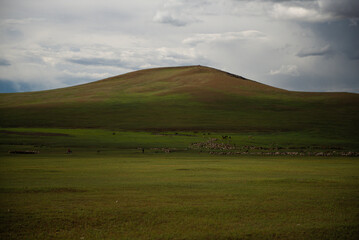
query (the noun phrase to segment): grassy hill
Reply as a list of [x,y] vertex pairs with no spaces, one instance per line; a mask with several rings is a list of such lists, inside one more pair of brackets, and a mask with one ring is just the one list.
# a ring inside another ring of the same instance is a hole
[[358,140],[359,130],[358,126],[359,118],[359,95],[348,93],[312,93],[288,91],[272,87],[215,69],[201,66],[191,66],[187,67],[159,68],[138,71],[78,86],[46,91],[19,93],[0,94],[0,127],[40,127],[63,128],[93,128],[127,130],[197,130],[243,132],[257,132],[300,131],[313,132],[324,136]]

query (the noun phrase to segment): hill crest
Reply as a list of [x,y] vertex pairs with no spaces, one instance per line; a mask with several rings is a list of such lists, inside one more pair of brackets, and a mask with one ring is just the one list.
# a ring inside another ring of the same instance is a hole
[[81,86],[96,86],[96,88],[111,86],[129,93],[156,93],[164,95],[164,94],[187,93],[194,94],[203,90],[206,91],[210,90],[218,92],[219,91],[224,91],[228,93],[242,93],[250,91],[287,91],[285,90],[273,87],[226,72],[212,68],[198,65],[199,66],[187,66],[163,68],[156,68],[141,70],[112,77],[102,80],[86,84]]

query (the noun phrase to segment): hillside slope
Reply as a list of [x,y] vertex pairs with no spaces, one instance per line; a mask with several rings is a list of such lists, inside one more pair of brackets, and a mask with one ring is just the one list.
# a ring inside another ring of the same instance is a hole
[[208,67],[196,66],[179,67],[142,70],[82,85],[66,88],[46,91],[22,93],[0,94],[0,127],[50,127],[73,128],[95,128],[137,130],[166,130],[170,129],[183,130],[260,131],[310,131],[331,136],[357,138],[359,115],[359,95],[347,93],[314,93],[294,92],[276,88]]

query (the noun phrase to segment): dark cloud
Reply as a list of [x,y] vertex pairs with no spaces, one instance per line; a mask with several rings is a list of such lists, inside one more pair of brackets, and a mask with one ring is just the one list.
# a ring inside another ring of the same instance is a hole
[[357,0],[319,0],[319,5],[322,11],[324,11],[332,14],[339,17],[348,18],[359,18],[359,1]]
[[341,76],[341,81],[336,80],[337,76],[333,74],[329,76],[323,77],[320,73],[316,74],[310,73],[304,73],[297,76],[290,76],[290,78],[284,75],[276,75],[276,79],[267,82],[267,84],[274,86],[280,87],[288,90],[299,91],[325,92],[355,92],[359,93],[359,83],[355,77],[349,74]]
[[330,46],[331,45],[327,45],[325,46],[321,48],[320,48],[302,49],[301,51],[297,53],[297,56],[300,57],[319,56],[322,56],[332,54],[333,52],[333,51]]
[[1,58],[0,59],[0,66],[10,66],[11,64],[8,60]]
[[357,49],[354,51],[347,52],[347,55],[349,59],[354,60],[359,60],[359,49]]
[[339,21],[328,24],[321,23],[305,25],[312,30],[321,41],[326,42],[331,46],[328,50],[334,51],[342,54],[351,60],[357,60],[359,53],[359,28],[355,26],[351,26],[345,21]]

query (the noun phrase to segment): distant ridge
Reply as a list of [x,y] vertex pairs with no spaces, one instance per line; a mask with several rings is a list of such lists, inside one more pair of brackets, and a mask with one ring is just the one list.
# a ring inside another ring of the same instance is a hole
[[75,128],[94,128],[161,131],[171,129],[181,130],[242,131],[313,131],[346,136],[354,134],[359,135],[357,123],[359,119],[359,95],[347,93],[318,93],[295,92],[277,88],[253,81],[240,76],[212,68],[201,66],[186,66],[182,67],[157,68],[141,70],[81,85],[59,89],[35,92],[0,94],[0,127],[52,127]]

